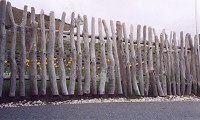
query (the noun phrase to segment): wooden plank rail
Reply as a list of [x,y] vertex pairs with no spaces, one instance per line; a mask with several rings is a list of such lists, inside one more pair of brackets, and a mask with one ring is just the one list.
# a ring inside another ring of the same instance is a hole
[[[42,9],[39,16],[39,21],[36,21],[35,9],[31,7],[30,22],[28,20],[28,7],[24,6],[21,24],[16,25],[11,3],[5,0],[1,0],[0,3],[0,80],[0,98],[5,96],[14,97],[17,95],[24,97],[28,95],[35,96],[46,95],[49,88],[51,89],[51,94],[56,96],[61,95],[65,96],[67,95],[74,96],[78,95],[95,96],[99,95],[101,96],[108,95],[113,96],[117,95],[130,96],[154,97],[172,95],[189,95],[193,94],[200,95],[200,69],[199,36],[192,37],[188,32],[184,37],[184,32],[180,32],[180,38],[177,37],[175,32],[171,32],[169,36],[164,29],[160,34],[156,34],[155,29],[149,26],[145,26],[137,25],[134,32],[134,25],[128,26],[120,21],[114,22],[113,20],[107,21],[100,18],[96,20],[93,16],[90,21],[86,15],[82,16],[73,12],[71,16],[70,31],[63,30],[66,23],[66,14],[64,11],[59,22],[59,28],[56,29],[57,20],[53,11],[50,12],[50,23],[47,27],[44,12]],[[8,16],[9,25],[6,24],[6,16]],[[30,23],[29,27],[26,23]],[[28,89],[29,91],[24,91]]]
[[[11,75],[3,75],[4,79],[5,80],[9,81],[11,77]],[[42,81],[44,79],[39,75],[37,75],[37,79],[38,81]],[[29,80],[30,76],[29,78],[29,75],[25,75],[24,79],[25,77],[25,80]],[[16,80],[19,80],[20,76],[19,78],[19,75],[16,75]],[[56,80],[60,80],[60,76],[56,76]],[[66,80],[69,80],[70,78],[70,76],[66,76]],[[49,80],[50,80],[48,75],[47,77],[46,75],[46,81]],[[83,80],[83,77],[82,78]]]
[[[64,39],[66,36],[70,36],[70,32],[68,31],[63,31],[63,35]],[[31,27],[29,26],[25,26],[25,28],[27,32],[30,31]],[[17,29],[17,31],[20,31],[20,25],[16,25]],[[88,37],[89,39],[92,38],[92,34],[88,34]],[[99,36],[97,35],[95,35],[95,39],[98,39],[99,41]],[[48,33],[49,33],[49,29],[45,29],[45,32]],[[103,36],[105,41],[107,41],[107,37],[105,36]],[[144,43],[142,40],[140,43],[143,47]],[[74,32],[74,36],[77,36],[78,33],[76,32]],[[155,42],[153,41],[152,40],[152,45],[155,46]],[[137,44],[137,40],[133,40],[135,41],[132,43]],[[178,46],[178,50],[180,51],[181,47],[182,46]],[[41,32],[41,28],[37,28],[38,31]],[[123,42],[125,42],[125,38],[123,36],[122,40],[123,38]],[[59,33],[59,30],[55,30],[56,33]],[[83,34],[80,34],[80,37],[83,38]],[[8,28],[7,31],[10,31],[11,28]],[[130,44],[130,39],[128,39],[128,43]],[[148,42],[145,44],[148,46]],[[189,47],[188,50],[191,50]],[[117,35],[116,38],[117,39],[118,39]],[[112,36],[111,39],[113,39]],[[83,43],[83,41],[80,42]],[[166,48],[165,45],[164,48]],[[164,52],[166,52],[165,49]],[[159,45],[160,47],[160,42]],[[75,27],[77,27],[76,25]],[[148,39],[146,40],[148,41]]]

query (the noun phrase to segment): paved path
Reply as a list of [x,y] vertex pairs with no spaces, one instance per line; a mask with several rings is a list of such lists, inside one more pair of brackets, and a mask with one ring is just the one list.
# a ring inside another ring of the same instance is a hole
[[140,102],[142,103],[104,103],[94,104],[64,105],[55,105],[57,106],[52,105],[32,107],[9,108],[6,108],[0,109],[0,119],[3,120],[11,119],[16,120],[21,120],[25,119],[30,120],[34,119],[35,120],[61,120],[59,119],[68,120],[200,120],[200,102],[162,102],[144,103]]

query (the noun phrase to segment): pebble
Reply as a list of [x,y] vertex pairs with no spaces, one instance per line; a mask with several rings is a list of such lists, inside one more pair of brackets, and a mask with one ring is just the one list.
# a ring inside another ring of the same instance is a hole
[[0,108],[14,107],[29,106],[41,106],[49,104],[55,105],[66,104],[78,104],[95,103],[102,103],[119,102],[166,102],[187,101],[200,102],[200,97],[194,96],[168,96],[164,97],[155,97],[157,98],[149,97],[142,97],[137,99],[121,98],[110,98],[104,99],[98,98],[100,99],[95,98],[93,99],[89,99],[71,100],[61,101],[47,102],[39,100],[37,101],[27,101],[25,100],[14,103],[15,102],[6,103],[2,103],[0,104]]

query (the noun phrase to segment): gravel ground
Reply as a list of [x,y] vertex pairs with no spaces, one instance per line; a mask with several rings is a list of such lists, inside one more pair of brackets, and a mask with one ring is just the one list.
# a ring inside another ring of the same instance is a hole
[[190,102],[117,102],[103,103],[81,104],[71,104],[51,105],[53,104],[48,105],[33,107],[34,106],[26,107],[13,107],[0,109],[0,119],[3,120],[199,120],[200,116],[200,102],[194,102],[188,101]]
[[168,102],[183,101],[190,102],[188,101],[196,102],[200,102],[200,97],[194,96],[169,96],[165,97],[158,97],[154,98],[150,97],[144,97],[136,99],[122,98],[100,98],[88,99],[72,100],[56,101],[52,102],[48,102],[39,100],[35,101],[29,101],[25,100],[16,102],[2,103],[0,104],[0,108],[14,107],[29,106],[37,106],[52,105],[69,104],[78,104],[95,103],[102,103],[119,102]]

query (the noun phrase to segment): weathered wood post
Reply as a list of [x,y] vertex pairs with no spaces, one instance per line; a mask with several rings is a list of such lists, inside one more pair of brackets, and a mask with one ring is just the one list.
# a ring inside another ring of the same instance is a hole
[[186,43],[188,43],[190,34],[187,33],[185,37],[185,43],[184,55],[185,59],[186,71],[185,70],[186,77],[187,87],[186,92],[187,94],[191,94],[192,84],[192,80],[193,78],[190,72],[192,72],[190,70],[190,66],[188,52],[188,47],[189,47]]
[[9,97],[15,97],[16,88],[16,84],[17,70],[17,65],[15,57],[16,47],[16,40],[17,28],[17,24],[15,22],[13,15],[12,7],[10,2],[7,2],[7,10],[9,17],[11,25],[11,46],[10,50],[11,48],[10,57],[10,67],[11,71],[10,86]]
[[4,60],[5,62],[5,56],[6,52],[5,54],[6,39],[6,31],[5,24],[6,20],[5,22],[6,18],[6,0],[1,0],[0,3],[0,17],[1,15],[0,20],[0,44],[1,42],[0,47],[0,55],[1,53],[0,60],[0,97],[2,97],[3,87],[3,77],[5,65]]
[[141,39],[141,25],[138,25],[137,28],[137,40],[138,54],[138,58],[139,72],[139,81],[140,87],[139,85],[141,95],[144,96],[144,85],[143,70],[142,60],[142,56],[141,53],[142,55],[141,47],[141,43],[140,45]]
[[90,58],[91,56],[91,75],[92,87],[92,91],[93,95],[97,95],[97,91],[96,76],[96,62],[95,47],[96,40],[95,37],[95,19],[93,16],[92,20],[91,39],[90,45],[91,53],[90,51],[91,55]]
[[200,94],[200,33],[197,38],[198,42],[197,41],[198,49],[197,47],[198,53],[198,58],[199,66],[197,68],[199,69],[197,70],[198,74],[197,72],[198,78],[198,94]]
[[[77,62],[78,66],[77,71],[78,87],[78,95],[83,95],[82,80],[82,53],[81,46],[81,42],[80,33],[81,35],[80,30],[80,25],[81,25],[83,21],[80,15],[78,15],[78,17],[76,21],[77,35],[77,53],[78,51]],[[96,65],[95,68],[96,70]],[[91,50],[92,52],[92,49]]]
[[59,53],[58,61],[59,63],[59,73],[60,83],[62,94],[63,95],[68,95],[68,92],[66,82],[66,74],[64,62],[63,60],[64,56],[64,51],[63,38],[63,34],[65,22],[65,18],[66,14],[64,11],[62,14],[61,22],[60,20],[59,37],[58,41]]
[[165,34],[165,38],[166,50],[166,56],[167,60],[165,60],[166,70],[167,68],[166,72],[167,70],[167,91],[168,95],[172,95],[171,79],[171,59],[169,47],[169,43],[167,34]]
[[120,66],[119,61],[118,52],[116,38],[116,31],[115,33],[116,30],[113,22],[111,19],[110,23],[112,35],[113,48],[113,52],[115,61],[115,69],[116,81],[118,90],[118,94],[121,95],[123,94],[121,80]]
[[106,60],[105,47],[105,43],[102,30],[102,21],[99,17],[98,22],[99,38],[100,42],[101,58],[101,69],[100,78],[99,93],[100,95],[104,95],[105,93],[105,86],[107,75],[107,65]]
[[85,78],[84,85],[84,94],[86,94],[86,95],[90,94],[90,83],[91,79],[90,72],[90,52],[89,45],[89,41],[88,34],[89,36],[88,27],[88,22],[87,17],[85,14],[83,17],[84,20],[83,33],[84,49],[85,52],[84,57],[84,73],[85,71],[84,76],[84,80]]
[[176,33],[174,33],[173,36],[174,49],[175,53],[174,52],[175,56],[175,73],[176,83],[176,87],[177,95],[181,95],[180,88],[180,70],[179,57],[178,48],[178,44],[176,38]]
[[172,87],[172,91],[173,95],[176,95],[176,86],[175,75],[174,60],[175,60],[174,57],[174,52],[173,47],[174,49],[173,40],[173,32],[171,32],[170,35],[170,42],[169,47],[170,51],[171,65],[171,77]]
[[27,20],[27,6],[24,6],[23,17],[22,16],[22,21],[20,25],[21,38],[20,45],[20,60],[19,73],[20,89],[20,96],[25,96],[25,74],[26,58],[26,52],[25,37],[26,33],[25,31],[25,27]]
[[59,95],[58,90],[56,76],[54,64],[54,57],[55,41],[55,20],[54,13],[52,10],[50,13],[50,25],[49,38],[47,52],[48,64],[49,78],[51,83],[51,87],[52,95]]
[[132,66],[131,69],[131,73],[132,77],[131,75],[132,81],[133,86],[132,84],[133,87],[134,93],[134,94],[138,96],[140,96],[140,93],[136,78],[137,74],[136,73],[136,56],[134,46],[133,30],[133,25],[131,25],[130,30],[130,46],[131,56],[130,61]]
[[198,38],[200,38],[196,35],[195,34],[194,43],[195,57],[196,72],[197,87],[197,94],[199,94],[200,96],[200,85],[199,87],[200,83],[200,61],[199,56],[200,58],[199,53],[200,55],[199,50],[199,42]]
[[125,57],[124,46],[123,41],[122,30],[122,26],[120,21],[118,21],[116,22],[117,38],[118,38],[117,41],[118,41],[117,45],[119,52],[120,50],[119,55],[120,71],[121,75],[122,83],[123,92],[126,97],[127,95],[127,89],[126,74],[126,68]]
[[162,87],[164,95],[165,97],[167,94],[167,86],[166,83],[167,85],[166,80],[166,73],[165,75],[166,71],[165,73],[164,62],[164,44],[165,30],[163,30],[161,35],[160,36],[160,73],[162,85]]
[[197,95],[197,82],[196,71],[195,56],[195,51],[193,43],[193,40],[190,34],[189,37],[189,43],[191,51],[191,67],[190,65],[191,69],[191,73],[193,77],[192,82],[192,87],[195,95],[196,93]]
[[42,68],[41,79],[42,81],[40,93],[42,95],[46,95],[47,78],[47,74],[46,59],[46,41],[47,37],[46,39],[45,26],[44,16],[44,12],[45,11],[41,10],[40,15],[40,19],[41,35],[41,44],[40,42],[41,46],[41,64]]
[[108,59],[109,59],[108,63],[109,67],[108,65],[109,72],[108,70],[109,76],[109,93],[110,95],[114,95],[115,91],[115,82],[116,84],[115,79],[115,63],[113,55],[113,50],[112,46],[113,42],[111,41],[111,37],[109,32],[108,27],[105,20],[102,21],[106,35],[108,48],[107,50],[108,56],[107,60]]
[[164,96],[164,94],[161,86],[160,77],[160,61],[159,46],[159,41],[157,36],[155,34],[155,51],[156,57],[155,62],[156,66],[155,64],[156,68],[156,79],[158,91],[159,96]]
[[70,75],[70,80],[69,91],[69,95],[74,95],[75,89],[76,72],[76,61],[77,61],[76,57],[77,59],[76,54],[76,49],[74,36],[75,20],[75,15],[74,11],[71,15],[71,19],[70,34],[70,41],[71,47],[72,57],[72,61]]
[[3,86],[3,82],[4,78],[3,77],[5,65],[4,60],[5,62],[5,56],[6,52],[5,54],[6,39],[6,33],[5,24],[6,20],[5,22],[6,16],[6,0],[1,0],[0,3],[0,17],[1,15],[0,20],[0,97],[2,97]]
[[131,78],[130,63],[130,58],[129,51],[128,38],[126,30],[126,26],[124,22],[122,25],[123,29],[123,33],[125,41],[125,55],[126,65],[126,69],[127,73],[126,74],[127,85],[128,89],[127,87],[128,91],[129,96],[130,95],[134,94],[132,92],[132,85]]
[[184,50],[184,39],[183,32],[180,32],[180,39],[181,45],[180,43],[181,48],[180,55],[180,73],[181,77],[180,75],[181,78],[180,83],[181,81],[180,87],[181,85],[181,94],[184,95],[185,93],[185,82],[186,78],[185,73],[185,65]]
[[147,53],[148,55],[147,50],[147,28],[145,25],[143,28],[143,34],[144,48],[144,67],[145,81],[145,95],[148,96],[149,92],[149,72],[147,62]]
[[31,28],[30,37],[31,35],[30,42],[30,47],[29,52],[30,64],[29,71],[30,87],[30,95],[38,95],[37,79],[37,44],[36,40],[37,34],[37,27],[38,25],[35,20],[35,10],[32,6],[31,9]]
[[149,45],[148,50],[149,48],[148,59],[149,69],[150,83],[152,90],[152,96],[158,96],[157,85],[155,78],[154,70],[153,63],[153,50],[152,46],[153,36],[152,37],[153,34],[152,29],[150,26],[148,29],[148,35]]

